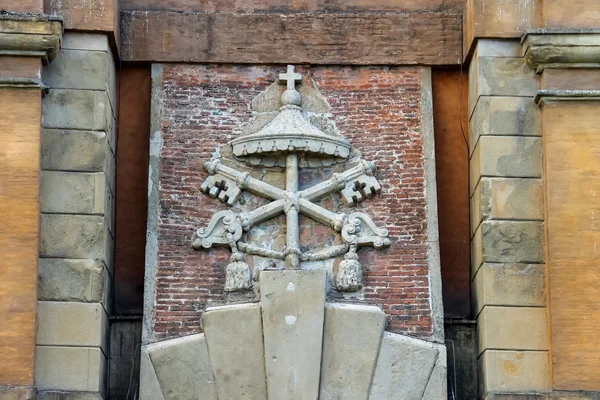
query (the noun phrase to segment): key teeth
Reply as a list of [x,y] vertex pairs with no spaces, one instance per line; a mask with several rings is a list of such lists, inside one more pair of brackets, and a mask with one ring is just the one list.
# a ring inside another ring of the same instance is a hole
[[[222,202],[232,206],[234,204],[241,193],[241,191],[233,181],[218,175],[209,176],[201,185],[200,189],[203,193],[215,198],[217,198]],[[222,187],[226,187],[225,191]]]
[[[354,180],[347,183],[345,188],[340,191],[343,201],[348,205],[353,205],[373,196],[374,195],[381,192],[381,187],[374,177],[363,174]],[[361,187],[363,189],[356,189]]]

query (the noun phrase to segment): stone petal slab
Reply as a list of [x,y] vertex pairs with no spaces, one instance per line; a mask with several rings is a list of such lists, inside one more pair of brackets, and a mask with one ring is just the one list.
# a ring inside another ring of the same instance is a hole
[[265,400],[267,396],[266,382],[264,366],[264,354],[261,309],[259,304],[246,304],[211,308],[207,309],[202,318],[202,323],[208,346],[209,354],[218,394],[220,399],[259,400]]
[[424,394],[439,354],[439,351],[434,344],[400,335],[386,332],[383,337],[370,393],[369,400],[389,400],[393,399],[412,400],[421,400]]
[[262,271],[260,277],[261,304],[262,308],[268,395],[268,399],[305,400],[318,399],[326,285],[326,275],[324,270],[287,270],[285,271]]
[[377,307],[342,304],[328,304],[325,309],[325,318],[320,393],[319,400],[363,400],[368,398],[371,381],[375,367],[385,325],[385,314]]
[[140,363],[140,400],[165,400],[153,366],[147,351],[146,349],[142,349]]
[[422,398],[424,400],[439,400],[447,398],[447,355],[445,346],[438,345],[439,354],[434,369],[431,375],[424,394]]
[[217,393],[204,334],[199,334],[165,341],[146,347],[153,365],[164,396],[165,400],[194,400],[218,400]]

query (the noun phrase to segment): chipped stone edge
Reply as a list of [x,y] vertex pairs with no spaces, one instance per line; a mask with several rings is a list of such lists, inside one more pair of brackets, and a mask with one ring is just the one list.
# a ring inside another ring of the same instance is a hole
[[148,177],[148,207],[145,260],[144,295],[142,336],[142,344],[149,344],[157,341],[153,334],[153,320],[155,304],[156,277],[158,265],[158,240],[157,236],[160,211],[159,184],[160,168],[160,154],[163,144],[160,118],[162,113],[162,84],[163,68],[162,64],[152,64],[151,69],[152,88],[151,93],[150,144],[149,172]]
[[432,340],[438,343],[444,344],[444,315],[442,299],[442,285],[440,259],[437,198],[434,131],[431,67],[422,67],[421,72],[421,113],[424,156],[425,184],[425,193],[427,204],[427,221],[428,225],[427,234],[427,255],[429,271],[430,305],[432,315],[433,331]]

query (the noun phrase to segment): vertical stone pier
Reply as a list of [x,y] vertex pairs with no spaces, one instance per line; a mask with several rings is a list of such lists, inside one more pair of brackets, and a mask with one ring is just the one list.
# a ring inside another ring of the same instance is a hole
[[45,87],[41,80],[42,63],[46,64],[54,58],[60,46],[62,27],[60,20],[39,14],[1,13],[0,18],[0,113],[0,213],[3,219],[0,228],[0,246],[3,252],[0,262],[0,357],[0,398],[15,399],[29,399],[35,397],[34,377],[34,360],[36,329],[36,299],[39,219],[40,167],[40,122],[42,111],[42,92]]
[[107,35],[71,32],[64,35],[63,46],[54,63],[44,69],[44,81],[50,90],[43,103],[41,162],[41,205],[40,262],[38,298],[39,321],[38,325],[36,383],[39,391],[68,391],[89,392],[94,399],[105,395],[108,348],[108,317],[110,313],[110,292],[114,253],[114,189],[116,142],[116,88],[115,65]]
[[469,77],[471,227],[473,310],[478,326],[479,385],[481,398],[491,398],[491,394],[542,393],[550,391],[549,362],[545,287],[544,244],[544,222],[542,184],[542,148],[540,114],[533,100],[540,86],[539,78],[527,65],[517,40],[504,41],[480,39],[476,45],[470,66]]

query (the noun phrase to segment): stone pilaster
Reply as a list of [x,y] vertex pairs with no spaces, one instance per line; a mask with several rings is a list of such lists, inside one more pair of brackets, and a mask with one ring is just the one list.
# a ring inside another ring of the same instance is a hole
[[[555,398],[574,399],[596,399],[600,394],[600,347],[597,340],[597,332],[600,327],[600,317],[596,311],[600,294],[600,269],[598,262],[598,229],[595,220],[600,210],[598,171],[600,148],[598,129],[600,122],[600,30],[545,29],[528,32],[523,39],[523,50],[528,63],[541,79],[541,86],[534,99],[541,110],[541,127],[542,125],[545,212],[546,218],[545,231],[549,313],[549,327],[551,342],[552,378],[553,390],[563,392]],[[564,3],[560,13],[556,7],[549,17],[594,19],[594,13],[584,15],[576,11],[582,4],[574,5],[570,12],[563,11],[572,4]]]
[[472,245],[472,279],[474,312],[478,325],[480,398],[485,399],[495,395],[504,395],[548,392],[550,387],[548,343],[545,293],[542,176],[542,149],[539,111],[533,102],[540,85],[539,79],[527,65],[517,41],[479,40],[471,60],[469,76],[471,223]]
[[48,63],[53,59],[60,46],[62,27],[60,20],[43,15],[2,12],[0,16],[0,162],[0,213],[2,222],[0,228],[0,247],[3,252],[0,261],[0,319],[2,323],[0,333],[0,399],[35,399],[34,370],[37,271],[39,218],[40,123],[42,91],[45,87],[40,80],[42,63]]
[[107,36],[102,34],[65,33],[63,47],[53,64],[44,70],[44,82],[50,89],[43,103],[41,163],[41,227],[38,296],[39,319],[37,341],[36,385],[39,391],[88,392],[89,398],[104,398],[106,384],[108,317],[110,310],[109,293],[113,268],[114,246],[114,193],[116,112],[115,67]]

